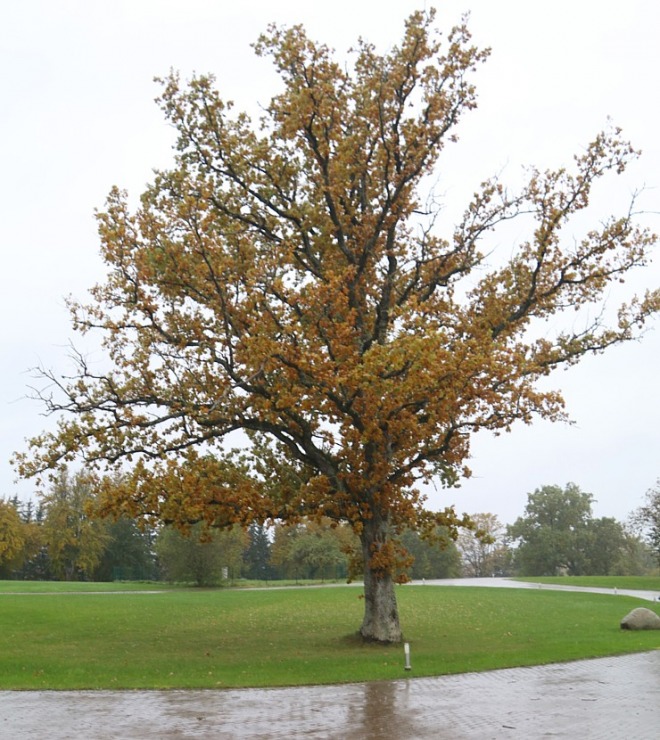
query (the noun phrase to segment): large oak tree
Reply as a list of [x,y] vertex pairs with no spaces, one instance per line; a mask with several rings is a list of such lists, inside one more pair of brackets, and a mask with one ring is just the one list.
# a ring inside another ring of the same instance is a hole
[[[108,279],[93,289],[90,306],[72,302],[73,323],[78,331],[100,330],[112,365],[99,372],[79,355],[74,378],[41,370],[56,391],[41,393],[49,411],[62,416],[57,431],[35,438],[19,469],[28,476],[77,457],[109,466],[132,460],[132,474],[125,484],[108,490],[106,509],[133,515],[148,515],[183,525],[200,519],[215,527],[317,515],[350,523],[360,538],[364,564],[365,612],[361,633],[367,639],[396,642],[401,636],[393,582],[397,559],[396,534],[406,526],[430,530],[464,523],[451,508],[429,513],[416,486],[435,477],[450,486],[466,473],[470,435],[479,430],[506,430],[517,420],[564,418],[561,394],[539,388],[538,379],[585,356],[631,338],[660,303],[658,292],[631,301],[609,326],[597,319],[566,331],[538,325],[562,311],[600,305],[609,284],[645,262],[655,238],[635,225],[629,209],[578,237],[566,231],[574,216],[587,207],[593,184],[605,174],[621,172],[636,154],[615,129],[598,135],[566,170],[532,171],[520,192],[510,193],[495,179],[482,184],[450,233],[440,234],[425,196],[429,179],[463,114],[477,105],[471,74],[489,54],[473,46],[464,23],[444,36],[434,31],[434,13],[417,13],[408,18],[402,43],[381,56],[365,41],[358,42],[349,70],[324,46],[310,41],[302,27],[270,28],[255,46],[257,54],[271,58],[283,83],[257,123],[222,100],[211,77],[196,77],[184,86],[175,74],[164,81],[160,105],[179,136],[173,169],[158,172],[135,210],[124,193],[113,189],[98,222]],[[502,222],[522,215],[530,226],[527,240],[507,246],[504,260],[488,263],[489,235]],[[245,451],[239,460],[226,451],[240,430]]]

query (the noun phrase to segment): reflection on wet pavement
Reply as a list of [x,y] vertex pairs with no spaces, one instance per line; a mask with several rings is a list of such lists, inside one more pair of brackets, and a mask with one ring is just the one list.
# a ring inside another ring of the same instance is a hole
[[264,690],[84,692],[0,692],[0,737],[15,739],[30,738],[104,740],[110,738],[318,738],[410,740],[429,738],[478,738],[482,739],[545,737],[654,740],[660,726],[660,650],[654,652],[547,666],[492,671],[486,673],[335,686],[320,686]]

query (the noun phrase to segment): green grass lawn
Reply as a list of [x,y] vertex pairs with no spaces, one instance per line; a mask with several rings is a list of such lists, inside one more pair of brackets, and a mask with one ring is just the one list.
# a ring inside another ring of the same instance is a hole
[[[354,636],[362,618],[361,588],[351,587],[254,590],[171,590],[153,594],[109,593],[0,594],[0,689],[205,688],[315,684],[436,675],[562,661],[660,648],[660,631],[632,632],[619,630],[619,620],[633,607],[652,604],[628,597],[538,590],[408,586],[398,589],[401,619],[412,654],[413,672],[403,672],[403,647],[364,645]],[[91,591],[100,584],[86,584]]]
[[[0,580],[0,593],[38,593],[107,592],[140,591],[158,591],[188,588],[196,588],[191,584],[184,583],[179,584],[162,581],[127,581],[105,582],[43,581],[34,581]],[[327,585],[330,581],[310,580],[298,580],[258,581],[242,579],[230,584],[230,588],[272,588]]]
[[91,583],[87,582],[37,581],[10,581],[0,581],[0,594],[27,593],[68,593],[81,592],[86,593],[97,592],[146,591],[154,591],[171,590],[173,586],[164,582],[140,582],[136,581],[124,582],[97,582]]

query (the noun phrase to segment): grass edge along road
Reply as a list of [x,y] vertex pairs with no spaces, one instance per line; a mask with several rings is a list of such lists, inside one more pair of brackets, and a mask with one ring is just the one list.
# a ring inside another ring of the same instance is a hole
[[249,590],[217,590],[175,589],[156,593],[86,594],[50,593],[47,598],[6,593],[0,597],[0,689],[134,689],[266,687],[351,682],[449,674],[564,661],[657,649],[660,645],[660,632],[630,632],[619,629],[620,619],[635,606],[646,605],[632,597],[539,590],[417,586],[403,586],[398,592],[402,622],[412,653],[412,671],[404,672],[402,646],[364,645],[355,635],[362,613],[361,590],[353,587]]
[[523,582],[589,588],[596,588],[628,590],[655,591],[660,597],[660,576],[549,576],[545,577],[517,577],[510,580]]

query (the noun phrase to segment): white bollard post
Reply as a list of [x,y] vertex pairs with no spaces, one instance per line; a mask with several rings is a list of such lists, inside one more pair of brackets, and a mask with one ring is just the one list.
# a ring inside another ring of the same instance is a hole
[[404,667],[407,671],[411,670],[410,655],[410,646],[408,642],[407,641],[404,645],[405,664]]

